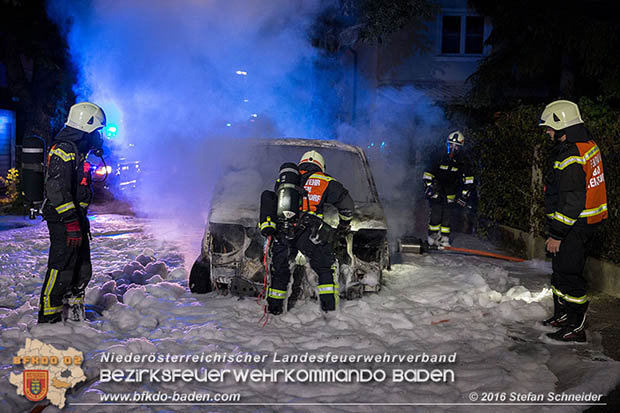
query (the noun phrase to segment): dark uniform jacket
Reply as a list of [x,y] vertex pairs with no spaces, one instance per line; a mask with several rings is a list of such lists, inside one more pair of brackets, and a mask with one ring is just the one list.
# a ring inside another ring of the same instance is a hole
[[50,222],[72,222],[85,215],[93,196],[90,164],[85,161],[85,154],[81,154],[74,142],[80,139],[83,132],[66,126],[56,137],[49,151],[45,185],[46,199],[43,211],[44,218]]
[[445,151],[435,153],[432,157],[424,172],[423,179],[426,185],[432,184],[436,192],[445,195],[449,201],[454,201],[458,196],[469,197],[474,185],[474,178],[471,167],[470,161],[462,151],[457,152],[451,159]]
[[545,178],[545,212],[549,220],[549,234],[553,239],[563,240],[575,224],[597,224],[608,217],[605,183],[601,153],[595,142],[591,139],[587,130],[582,123],[565,129],[566,140],[555,145],[550,152],[549,165],[549,171]]

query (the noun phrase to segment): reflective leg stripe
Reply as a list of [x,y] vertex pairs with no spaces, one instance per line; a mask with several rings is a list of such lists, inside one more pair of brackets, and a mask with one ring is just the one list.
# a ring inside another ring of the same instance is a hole
[[563,293],[557,289],[553,286],[551,286],[553,293],[566,301],[577,304],[584,304],[589,301],[589,297],[586,293],[584,296],[580,297],[574,297]]
[[317,286],[320,295],[327,294],[334,294],[336,287],[334,284],[322,284]]
[[334,263],[331,267],[333,276],[335,305],[336,310],[337,309],[339,304],[339,281],[338,266]]
[[430,225],[429,223],[429,228],[428,226],[429,231],[433,232],[437,232],[440,231],[441,227],[440,225]]
[[447,197],[448,201],[453,200],[451,201],[455,200],[456,196],[456,194],[451,194],[453,195],[447,195]]
[[441,229],[441,233],[444,234],[450,234],[451,230],[450,231],[450,227],[443,227],[442,225]]
[[47,285],[45,285],[43,299],[43,314],[46,315],[54,314],[62,311],[62,306],[52,307],[50,300],[50,295],[56,281],[59,270],[51,269],[50,274]]
[[285,299],[287,293],[286,291],[270,288],[269,288],[268,292],[268,296],[269,298],[278,299]]
[[83,202],[81,202],[79,203],[80,207],[84,208],[88,208],[89,204],[90,203]]
[[69,297],[67,301],[67,304],[72,305],[79,304],[83,304],[84,302],[84,298],[83,296],[77,297],[71,296],[73,297]]
[[276,226],[274,222],[270,220],[270,216],[269,218],[268,216],[267,221],[264,222],[259,224],[259,230],[261,230],[261,232],[264,228],[269,227],[275,229],[276,229]]

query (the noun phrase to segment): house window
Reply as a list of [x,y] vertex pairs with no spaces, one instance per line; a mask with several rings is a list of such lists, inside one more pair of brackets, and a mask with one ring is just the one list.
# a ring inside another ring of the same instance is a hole
[[466,23],[465,54],[482,54],[483,50],[484,34],[484,21],[483,17],[479,16],[466,16]]
[[7,72],[6,67],[1,61],[0,64],[0,87],[8,87],[7,78]]
[[442,35],[442,42],[441,53],[460,53],[461,23],[461,16],[443,16]]
[[478,55],[483,54],[484,42],[484,17],[463,14],[461,15],[445,15],[442,17],[441,50],[441,54],[455,54]]

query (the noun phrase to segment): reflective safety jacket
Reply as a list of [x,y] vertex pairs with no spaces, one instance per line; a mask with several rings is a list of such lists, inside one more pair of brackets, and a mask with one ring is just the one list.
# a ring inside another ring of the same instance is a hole
[[339,217],[341,221],[349,221],[353,218],[354,202],[348,192],[340,182],[321,171],[313,172],[300,171],[302,174],[302,184],[305,190],[305,194],[302,203],[302,210],[318,216],[322,218],[325,203],[333,205],[338,209]]
[[462,151],[458,151],[452,158],[444,151],[441,153],[437,153],[432,156],[423,175],[423,180],[426,186],[433,185],[435,191],[447,197],[448,202],[453,202],[460,196],[467,199],[471,193],[474,187],[474,178],[469,160]]
[[549,235],[555,239],[562,240],[576,223],[593,224],[599,223],[608,217],[607,203],[605,182],[601,152],[599,148],[591,138],[583,125],[579,124],[565,129],[566,135],[566,140],[557,144],[551,152],[550,169],[545,180],[545,212],[549,220]]
[[45,187],[46,200],[43,210],[43,217],[50,222],[71,222],[77,220],[79,216],[84,216],[93,196],[90,164],[85,161],[84,154],[79,153],[76,145],[70,141],[60,140],[63,136],[64,128],[53,143],[48,154]]

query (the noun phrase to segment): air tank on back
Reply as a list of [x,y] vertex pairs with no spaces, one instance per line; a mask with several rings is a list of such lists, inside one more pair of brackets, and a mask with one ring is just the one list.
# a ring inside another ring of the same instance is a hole
[[45,151],[46,147],[45,142],[40,136],[33,135],[24,138],[22,145],[22,166],[21,189],[25,205],[29,210],[30,219],[34,219],[39,211],[43,202],[44,196]]
[[300,174],[296,164],[288,162],[281,165],[279,173],[279,179],[276,192],[277,196],[277,218],[282,230],[287,238],[294,238],[294,225],[298,217],[300,209],[300,196],[301,192],[300,181]]

